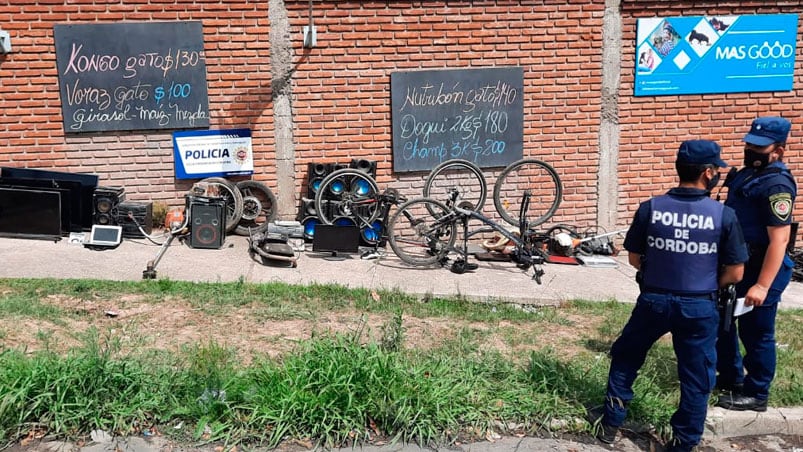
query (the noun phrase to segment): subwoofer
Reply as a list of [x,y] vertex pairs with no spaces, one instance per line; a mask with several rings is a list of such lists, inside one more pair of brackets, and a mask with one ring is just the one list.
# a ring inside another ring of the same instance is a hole
[[376,174],[377,162],[365,159],[352,159],[350,165],[351,168],[359,170],[366,173],[373,178],[376,178]]
[[116,225],[116,209],[119,203],[125,200],[124,188],[120,187],[95,187],[93,195],[93,224],[104,225]]
[[187,209],[190,227],[190,240],[189,244],[191,248],[214,249],[218,249],[222,247],[225,239],[225,201],[221,198],[214,198],[187,196]]

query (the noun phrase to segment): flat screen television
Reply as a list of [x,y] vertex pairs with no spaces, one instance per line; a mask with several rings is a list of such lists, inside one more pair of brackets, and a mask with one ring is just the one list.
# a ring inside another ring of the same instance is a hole
[[315,232],[313,236],[313,252],[327,254],[331,257],[344,257],[341,255],[357,253],[360,239],[360,230],[355,226],[343,226],[319,224],[315,226]]
[[24,180],[28,187],[43,188],[49,183],[49,188],[65,188],[71,190],[69,203],[71,207],[70,218],[70,226],[64,225],[69,231],[89,230],[93,222],[93,195],[98,183],[99,177],[93,174],[63,172],[28,168],[0,167],[0,182],[13,179],[17,181],[14,185],[22,185]]
[[[54,181],[26,179],[0,178],[0,187],[5,188],[28,189],[50,191],[55,191],[61,193],[61,219],[62,235],[67,235],[71,232],[82,232],[82,227],[80,215],[82,205],[80,191],[81,187],[79,183],[75,182],[69,182],[55,183]],[[73,212],[77,212],[76,218],[73,217]]]
[[22,188],[14,188],[0,187],[0,236],[19,238],[46,239],[56,241],[61,239],[62,232],[61,219],[61,193],[54,190],[42,190]]

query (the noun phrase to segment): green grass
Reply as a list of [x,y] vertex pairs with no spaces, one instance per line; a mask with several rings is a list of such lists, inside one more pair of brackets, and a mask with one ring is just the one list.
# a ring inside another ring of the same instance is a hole
[[[336,286],[227,283],[189,283],[165,280],[136,282],[0,279],[0,322],[14,322],[29,319],[54,322],[78,314],[48,305],[48,296],[70,297],[83,301],[111,300],[133,295],[155,304],[178,297],[211,317],[248,305],[261,321],[304,320],[312,322],[323,313],[355,310],[384,317],[377,340],[368,340],[369,327],[362,321],[347,334],[317,333],[280,357],[256,356],[244,365],[234,350],[211,341],[184,348],[176,352],[125,346],[121,337],[133,331],[91,328],[77,333],[81,345],[65,353],[0,349],[0,442],[16,441],[36,425],[62,437],[75,438],[99,428],[124,436],[155,424],[187,441],[274,445],[290,438],[309,440],[324,447],[362,442],[378,436],[424,444],[446,444],[472,437],[480,438],[497,425],[516,425],[517,431],[530,434],[556,428],[563,432],[582,432],[591,428],[583,419],[588,408],[602,403],[609,361],[606,353],[627,319],[633,305],[611,302],[597,303],[576,301],[557,308],[527,310],[501,303],[473,303],[459,297],[418,299],[396,291],[380,292],[378,302],[369,291]],[[670,342],[660,342],[652,349],[635,385],[636,397],[630,406],[630,421],[653,426],[664,435],[678,399],[676,364]],[[803,310],[782,310],[778,316],[778,370],[770,402],[774,407],[803,405],[803,339],[799,333]],[[413,319],[461,321],[453,334],[427,350],[406,347],[406,325]],[[511,346],[542,343],[542,332],[553,325],[578,331],[569,344],[580,352],[567,356],[560,343],[542,346],[524,356],[508,356],[487,346],[492,333]],[[596,330],[581,329],[577,319],[599,319]],[[41,342],[52,340],[48,332],[40,332]]]

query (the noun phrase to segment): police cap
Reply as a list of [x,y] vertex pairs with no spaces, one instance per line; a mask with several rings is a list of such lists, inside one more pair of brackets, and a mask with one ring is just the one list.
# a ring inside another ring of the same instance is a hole
[[781,117],[759,117],[753,121],[749,132],[743,139],[744,142],[758,146],[766,146],[776,143],[785,143],[791,127],[790,121]]
[[728,166],[720,157],[720,147],[716,142],[709,140],[688,140],[681,143],[677,155],[676,162],[682,164],[709,165],[715,165],[723,168]]

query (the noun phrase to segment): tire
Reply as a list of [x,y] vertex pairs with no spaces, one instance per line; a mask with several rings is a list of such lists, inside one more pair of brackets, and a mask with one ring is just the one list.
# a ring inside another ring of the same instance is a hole
[[236,186],[243,198],[243,209],[241,218],[234,230],[235,234],[248,236],[252,233],[263,232],[268,229],[269,225],[277,216],[277,201],[275,196],[270,189],[264,184],[257,181],[245,180],[237,183]]
[[319,220],[324,224],[331,225],[335,219],[346,217],[352,218],[358,227],[369,227],[380,214],[377,199],[379,192],[378,186],[374,179],[367,173],[353,168],[344,168],[331,173],[324,178],[315,196],[315,206]]
[[529,208],[525,214],[529,227],[537,226],[545,222],[554,215],[562,199],[562,184],[556,171],[548,163],[533,159],[524,159],[513,163],[504,169],[494,185],[493,198],[496,210],[505,221],[514,226],[519,226],[519,220],[523,193],[528,189],[531,194]]
[[223,198],[225,202],[226,224],[226,232],[232,232],[237,226],[241,218],[243,211],[243,197],[236,185],[222,177],[208,177],[199,182],[217,186],[219,190],[219,196]]
[[452,211],[439,201],[429,198],[414,198],[400,205],[389,221],[388,228],[388,241],[393,252],[405,263],[414,266],[430,266],[440,263],[445,256],[452,250],[455,242],[457,229],[455,221],[448,220],[452,217]]
[[470,209],[479,212],[483,209],[487,196],[487,184],[482,171],[477,165],[467,160],[453,159],[441,163],[432,170],[425,181],[423,196],[445,202],[449,199],[449,193],[452,188],[457,188],[460,194],[459,201],[466,201],[471,204]]

